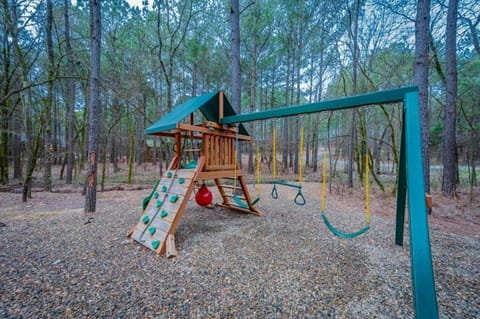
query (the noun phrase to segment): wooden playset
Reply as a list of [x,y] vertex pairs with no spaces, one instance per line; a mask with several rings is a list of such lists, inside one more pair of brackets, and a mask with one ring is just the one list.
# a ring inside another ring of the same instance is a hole
[[[234,114],[233,108],[225,98],[223,92],[218,92],[190,100],[180,106],[147,129],[147,134],[173,138],[175,154],[163,176],[144,203],[144,211],[138,223],[129,233],[132,238],[161,255],[165,254],[169,257],[175,255],[174,236],[176,229],[197,184],[202,184],[207,180],[213,180],[222,198],[222,202],[217,205],[244,213],[250,213],[256,215],[261,215],[260,211],[255,207],[248,190],[242,170],[238,168],[236,148],[239,140],[250,141],[250,137],[242,125],[235,126],[219,124],[225,113],[230,115]],[[183,163],[186,152],[196,152],[200,155],[197,160],[187,163]],[[188,149],[184,147],[186,139],[198,140],[200,148]],[[195,118],[194,114],[198,109],[207,120],[199,124],[194,124]],[[184,118],[188,118],[188,123],[179,122]]]
[[[244,176],[237,164],[237,146],[239,140],[251,140],[250,136],[241,123],[321,112],[364,107],[368,105],[381,105],[385,103],[402,103],[403,107],[401,140],[398,176],[395,239],[396,245],[403,245],[406,204],[408,199],[409,225],[412,283],[416,316],[420,318],[438,318],[438,311],[433,274],[427,215],[427,206],[431,208],[431,197],[425,196],[422,161],[418,88],[413,86],[370,93],[301,105],[289,106],[258,112],[237,115],[222,92],[215,92],[190,99],[167,114],[147,129],[145,133],[173,138],[175,142],[175,155],[167,170],[144,203],[144,210],[137,224],[128,234],[138,242],[160,254],[175,255],[174,236],[177,227],[197,183],[213,179],[223,199],[221,206],[243,212],[261,216],[261,211],[254,207],[257,199],[252,201],[244,180]],[[370,214],[368,208],[368,191],[366,191],[366,226],[355,233],[344,233],[337,229],[327,220],[323,203],[321,215],[328,229],[335,235],[346,238],[353,238],[368,231],[370,227]],[[195,196],[198,204],[205,205],[211,202],[211,193],[202,185]],[[185,154],[192,151],[199,153],[197,162],[184,163]],[[196,140],[200,146],[198,149],[186,149],[184,141],[189,139]],[[276,181],[274,185],[295,187],[301,190],[301,173],[298,184]],[[199,124],[195,124],[195,115],[199,111],[205,119]],[[297,195],[295,203],[302,206],[305,202],[303,196]],[[272,197],[278,197],[278,193],[272,190]],[[238,181],[241,195],[236,193]],[[325,179],[322,184],[325,189]],[[323,190],[322,202],[325,196]]]

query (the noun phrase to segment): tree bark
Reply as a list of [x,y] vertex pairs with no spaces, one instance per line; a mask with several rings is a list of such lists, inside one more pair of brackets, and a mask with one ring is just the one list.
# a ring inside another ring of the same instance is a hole
[[48,60],[47,75],[48,73],[47,95],[44,106],[44,117],[45,115],[44,124],[44,191],[52,191],[52,184],[51,171],[53,150],[52,139],[52,108],[54,96],[53,92],[54,88],[54,62],[53,39],[52,31],[53,23],[53,9],[52,0],[47,0],[46,38],[46,43]]
[[429,49],[429,36],[430,14],[430,8],[431,4],[430,0],[419,0],[417,4],[417,10],[415,24],[415,35],[416,43],[415,52],[414,83],[419,87],[419,101],[421,121],[422,152],[423,156],[423,170],[425,191],[430,193],[430,175],[429,138],[429,114],[428,91],[429,79],[428,81]]
[[[12,14],[10,15],[11,8],[9,6],[9,1],[2,1],[2,18],[4,19],[5,31],[2,36],[2,43],[6,44],[10,43],[9,38],[11,38],[13,42],[11,48],[4,44],[2,47],[2,57],[5,63],[1,63],[2,69],[1,79],[0,83],[2,87],[2,95],[6,96],[8,93],[12,84],[10,80],[11,69],[11,65],[9,57],[13,46],[14,53],[14,63],[18,62],[18,40],[16,36],[16,25],[17,21],[15,7],[12,11]],[[4,185],[8,184],[9,178],[8,144],[9,140],[8,138],[10,110],[10,103],[9,99],[2,99],[0,106],[0,184]]]
[[[72,184],[73,178],[74,152],[74,116],[75,94],[75,83],[73,79],[69,78],[67,81],[66,106],[67,128],[66,132],[67,142],[67,159],[66,184]],[[69,12],[70,0],[64,0],[64,7],[65,41],[66,45],[67,67],[67,71],[70,76],[73,75],[75,70],[73,52],[70,39],[70,25]]]
[[[352,72],[352,93],[355,95],[357,92],[357,83],[359,60],[358,34],[358,30],[360,10],[360,0],[356,0],[353,15],[354,13],[353,21],[351,21],[351,32],[352,42],[353,69]],[[348,151],[347,181],[348,187],[353,188],[353,175],[355,155],[355,148],[356,114],[356,110],[352,109],[351,111],[349,140]]]
[[240,19],[239,0],[230,0],[230,11],[231,33],[231,52],[232,74],[232,105],[236,113],[240,115],[241,109],[240,101],[241,99],[241,80],[240,57]]
[[85,212],[96,212],[96,196],[98,156],[98,152],[101,110],[100,103],[100,78],[101,44],[101,7],[100,0],[90,0],[90,17],[91,39],[91,57],[90,62],[91,68],[90,79],[89,102],[88,150],[88,166],[86,184],[85,204],[84,209]]
[[457,163],[456,152],[456,108],[457,86],[456,38],[458,5],[457,0],[449,0],[447,18],[446,41],[446,102],[444,120],[443,141],[442,145],[443,171],[442,191],[444,195],[451,196],[455,195]]
[[21,138],[22,134],[22,119],[21,121],[22,116],[20,107],[17,104],[13,117],[13,125],[14,135],[12,139],[13,145],[13,179],[21,179],[23,175],[22,174],[22,142]]
[[22,202],[27,202],[27,198],[31,198],[31,189],[33,173],[36,167],[36,165],[41,143],[41,135],[42,129],[44,122],[42,115],[39,118],[38,128],[36,133],[34,142],[32,146],[32,150],[30,156],[28,160],[25,178],[23,183],[22,198]]

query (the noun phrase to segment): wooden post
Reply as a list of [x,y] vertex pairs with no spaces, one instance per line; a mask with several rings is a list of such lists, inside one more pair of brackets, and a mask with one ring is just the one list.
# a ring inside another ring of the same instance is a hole
[[427,193],[425,195],[426,201],[426,205],[428,209],[432,209],[433,205],[433,202],[432,195]]
[[219,116],[218,123],[221,123],[224,116],[224,95],[223,91],[220,91],[219,94]]
[[167,258],[177,257],[178,253],[175,246],[175,241],[174,236],[173,234],[169,234],[167,237],[166,242],[166,254]]

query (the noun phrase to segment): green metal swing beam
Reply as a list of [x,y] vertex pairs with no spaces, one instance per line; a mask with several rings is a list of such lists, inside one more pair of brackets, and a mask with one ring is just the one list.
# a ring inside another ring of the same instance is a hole
[[403,103],[403,117],[401,139],[398,186],[397,197],[395,242],[398,246],[403,244],[405,213],[407,194],[408,193],[409,230],[410,234],[412,283],[416,318],[438,318],[438,310],[433,272],[426,205],[422,157],[418,89],[417,85],[403,88],[382,91],[354,96],[301,105],[283,107],[265,111],[224,117],[221,121],[222,124],[231,124],[285,117],[320,112],[353,108],[376,104],[397,103]]

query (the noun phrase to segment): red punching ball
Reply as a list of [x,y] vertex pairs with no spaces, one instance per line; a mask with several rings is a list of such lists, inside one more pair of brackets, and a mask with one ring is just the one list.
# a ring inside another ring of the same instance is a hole
[[202,185],[196,194],[195,199],[197,204],[201,206],[206,206],[210,204],[211,204],[213,198],[212,194],[206,185],[207,184],[202,184]]

